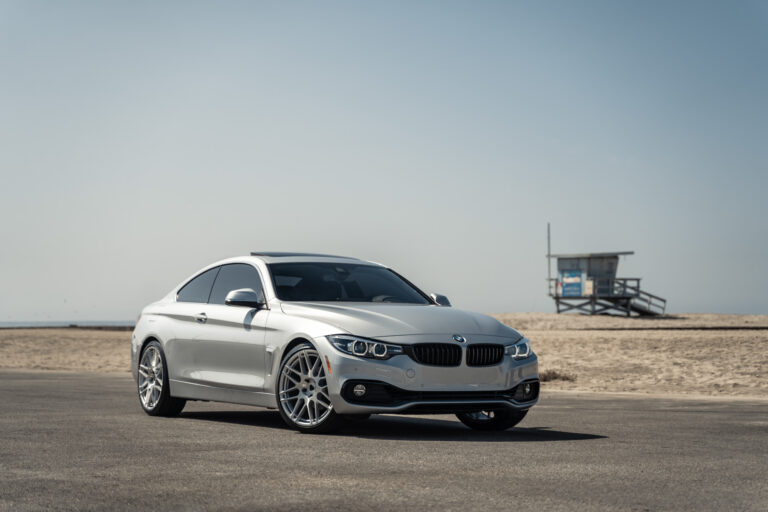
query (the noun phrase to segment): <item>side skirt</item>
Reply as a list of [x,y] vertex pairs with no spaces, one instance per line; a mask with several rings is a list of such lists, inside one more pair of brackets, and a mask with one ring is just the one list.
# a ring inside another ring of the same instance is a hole
[[171,396],[178,398],[182,398],[190,400],[203,400],[248,405],[260,406],[270,408],[277,408],[276,398],[272,393],[248,391],[240,389],[224,388],[186,382],[171,379],[170,384]]

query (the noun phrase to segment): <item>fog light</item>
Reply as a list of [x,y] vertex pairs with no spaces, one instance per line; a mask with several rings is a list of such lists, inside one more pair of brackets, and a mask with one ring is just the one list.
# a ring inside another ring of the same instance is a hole
[[366,392],[366,386],[362,384],[358,384],[354,386],[353,390],[353,394],[358,398],[364,396]]
[[529,396],[531,395],[531,390],[532,392],[531,385],[528,383],[526,383],[525,382],[523,392],[524,390],[524,396],[528,397]]

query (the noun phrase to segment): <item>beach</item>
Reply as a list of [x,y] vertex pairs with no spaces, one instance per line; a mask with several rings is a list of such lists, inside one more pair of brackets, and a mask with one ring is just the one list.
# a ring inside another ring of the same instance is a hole
[[[538,357],[544,390],[736,397],[768,398],[768,315],[680,314],[657,318],[632,318],[601,316],[562,315],[543,313],[501,313],[493,316],[529,338]],[[0,368],[20,370],[47,370],[104,373],[130,371],[130,331],[78,328],[62,328],[0,329]]]

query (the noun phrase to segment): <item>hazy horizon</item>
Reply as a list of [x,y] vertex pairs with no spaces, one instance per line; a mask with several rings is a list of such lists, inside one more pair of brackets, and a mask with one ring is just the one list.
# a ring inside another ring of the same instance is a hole
[[457,307],[487,312],[555,311],[546,291],[546,223],[552,222],[552,253],[634,250],[619,262],[619,276],[643,278],[643,288],[668,300],[668,312],[767,313],[768,207],[763,196],[768,188],[768,29],[768,7],[763,2],[494,2],[162,2],[41,2],[0,0],[0,116],[0,321],[128,321],[199,268],[218,259],[263,250],[341,254],[387,263],[426,291],[446,294]]

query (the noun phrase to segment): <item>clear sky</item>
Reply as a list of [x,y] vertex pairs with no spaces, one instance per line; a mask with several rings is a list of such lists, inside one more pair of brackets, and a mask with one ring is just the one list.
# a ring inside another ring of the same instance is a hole
[[259,249],[338,253],[387,263],[427,290],[447,294],[457,306],[486,312],[554,310],[546,291],[546,222],[553,223],[553,252],[635,250],[619,264],[620,275],[643,277],[646,289],[667,298],[671,312],[768,313],[768,2],[647,1],[521,2],[464,1],[342,2],[45,2],[0,0],[0,321],[53,320],[128,320],[200,267],[218,259]]

